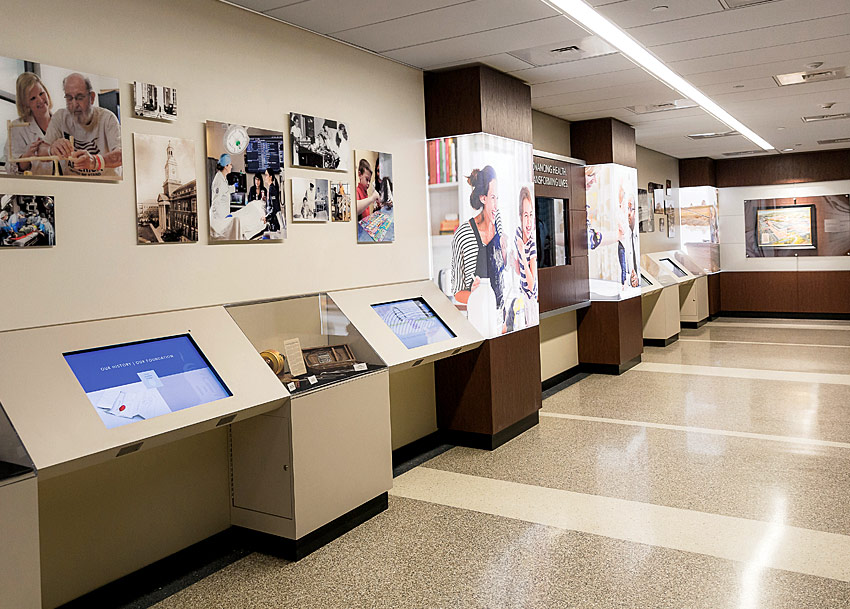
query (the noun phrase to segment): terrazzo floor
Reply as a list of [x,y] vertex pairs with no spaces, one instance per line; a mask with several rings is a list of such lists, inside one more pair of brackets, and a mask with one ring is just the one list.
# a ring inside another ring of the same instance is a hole
[[480,608],[799,609],[850,608],[850,385],[845,382],[850,366],[850,326],[849,322],[726,318],[681,333],[681,341],[665,348],[646,348],[642,364],[618,377],[591,375],[545,399],[539,425],[492,452],[455,447],[396,478],[388,510],[295,564],[255,552],[154,605],[158,608]]

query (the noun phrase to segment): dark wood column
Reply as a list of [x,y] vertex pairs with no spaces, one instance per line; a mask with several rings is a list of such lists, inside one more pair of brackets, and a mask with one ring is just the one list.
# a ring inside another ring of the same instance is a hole
[[[435,362],[435,374],[438,426],[452,443],[479,448],[493,449],[537,424],[541,401],[539,328],[535,326],[485,341],[478,349]],[[456,136],[481,132],[532,143],[532,128],[530,87],[521,81],[484,66],[471,66],[443,72],[424,73],[426,132],[428,138]]]
[[636,167],[636,149],[634,128],[614,118],[602,118],[570,123],[571,154],[575,157],[582,159],[589,165],[608,163],[615,163],[630,167]]

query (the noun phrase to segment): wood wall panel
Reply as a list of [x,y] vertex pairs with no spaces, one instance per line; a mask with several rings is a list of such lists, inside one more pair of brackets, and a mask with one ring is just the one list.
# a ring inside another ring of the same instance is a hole
[[850,149],[797,153],[761,156],[749,158],[719,160],[715,162],[716,168],[716,186],[720,188],[729,187],[767,185],[812,182],[843,180],[850,179]]
[[542,404],[539,325],[490,340],[491,358],[491,371],[493,398],[493,411],[492,434],[498,433],[539,410]]
[[571,165],[569,178],[571,186],[571,195],[569,207],[571,211],[586,211],[586,189],[585,166],[575,165]]
[[424,74],[426,137],[432,138],[483,132],[525,142],[532,143],[531,93],[528,85],[517,79],[485,66],[471,66],[443,72],[428,72]]
[[636,154],[635,133],[632,127],[616,119],[610,118],[601,118],[584,121],[573,122],[570,126],[571,150],[574,157],[582,159],[588,164],[616,163],[631,167],[636,167]]
[[569,214],[570,254],[571,257],[588,256],[587,217],[586,209],[581,210],[570,210]]
[[714,273],[707,276],[708,285],[709,307],[709,315],[714,316],[718,315],[722,309],[721,306],[721,273]]
[[679,159],[679,187],[716,186],[716,171],[715,160],[707,157]]
[[554,310],[574,304],[573,272],[570,266],[565,265],[539,269],[539,286],[538,295],[539,309],[541,313]]
[[642,297],[635,297],[627,300],[619,301],[617,311],[618,316],[619,332],[620,364],[628,362],[641,355],[643,351],[643,332]]
[[594,301],[591,306],[578,312],[579,360],[582,364],[589,364],[611,366],[620,366],[639,356],[643,349],[641,296],[621,301]]
[[720,293],[722,311],[739,312],[793,312],[797,307],[798,298],[797,293],[798,288],[797,279],[798,272],[792,271],[770,272],[737,272],[725,271],[720,274],[721,286]]
[[797,273],[798,289],[798,299],[796,312],[807,313],[850,314],[850,271],[806,271]]

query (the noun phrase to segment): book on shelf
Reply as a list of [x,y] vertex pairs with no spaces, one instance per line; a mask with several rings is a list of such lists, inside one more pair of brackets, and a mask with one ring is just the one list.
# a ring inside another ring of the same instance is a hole
[[442,184],[455,183],[457,180],[457,165],[456,138],[439,138],[441,139],[429,140],[427,145],[428,179],[428,184]]

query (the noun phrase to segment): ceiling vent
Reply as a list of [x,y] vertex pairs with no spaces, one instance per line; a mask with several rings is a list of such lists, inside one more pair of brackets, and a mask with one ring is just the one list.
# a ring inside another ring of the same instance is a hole
[[818,140],[817,143],[821,145],[839,144],[850,143],[850,137],[846,137],[844,138],[839,138],[822,140]]
[[807,123],[834,120],[846,119],[850,118],[850,113],[838,113],[834,114],[829,114],[806,116],[802,117],[802,120]]
[[722,152],[723,156],[731,157],[744,156],[758,154],[766,152],[762,150],[749,150],[747,151],[731,152],[723,153]]
[[738,131],[731,130],[733,131],[706,133],[692,134],[685,136],[688,138],[695,141],[720,138],[741,135]]
[[663,102],[659,104],[654,104],[630,106],[624,108],[638,115],[684,109],[689,108],[693,108],[699,105],[689,99],[681,99],[670,102]]
[[776,1],[778,0],[719,0],[720,4],[725,10],[741,8],[760,4],[764,4]]
[[785,86],[815,82],[821,82],[847,78],[846,67],[839,67],[837,68],[825,68],[809,71],[776,75],[772,76],[779,86]]
[[582,38],[520,50],[512,51],[508,54],[536,67],[559,64],[617,53],[618,51],[596,35]]

